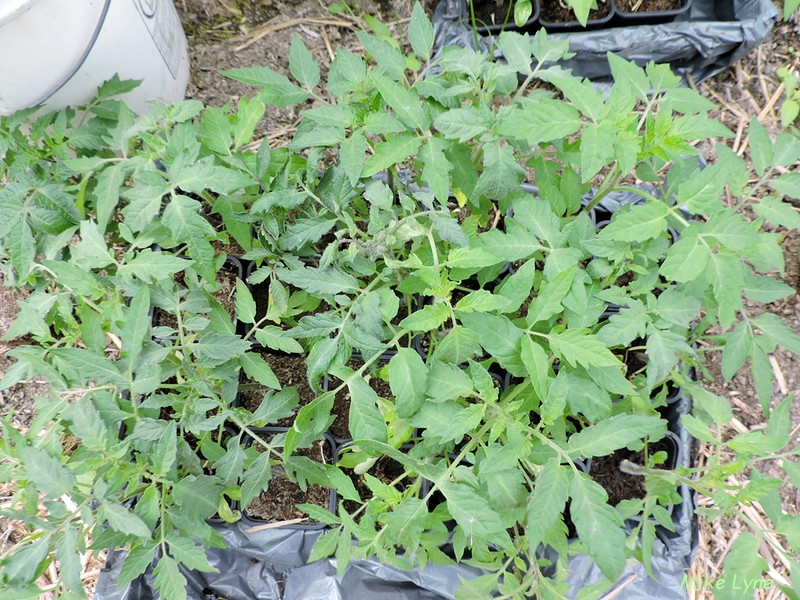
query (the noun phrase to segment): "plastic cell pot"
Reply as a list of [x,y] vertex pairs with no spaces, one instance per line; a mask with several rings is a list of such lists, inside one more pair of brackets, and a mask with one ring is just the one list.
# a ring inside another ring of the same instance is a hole
[[[242,261],[238,257],[228,256],[220,271],[225,271],[244,281],[245,270],[245,266]],[[168,319],[175,316],[156,306],[152,306],[150,310],[151,329],[155,329],[162,326],[170,326]],[[177,334],[169,334],[167,335],[154,335],[155,341],[177,341]],[[245,323],[239,322],[234,312],[232,319],[237,333],[243,334],[245,329]]]
[[[621,26],[634,25],[648,25],[669,23],[683,17],[687,18],[691,8],[692,0],[682,0],[681,6],[677,8],[666,10],[656,10],[652,11],[644,10],[638,5],[643,4],[646,8],[648,0],[610,0],[614,3],[615,13],[615,23]],[[631,10],[634,7],[638,7],[636,11]]]
[[[520,30],[529,31],[537,26],[540,12],[539,0],[531,0],[532,13],[522,28],[518,27],[514,20],[514,4],[515,0],[505,0],[504,6],[498,7],[498,12],[494,23],[482,23],[476,14],[477,30],[480,34],[492,34],[496,35],[504,31],[513,31]],[[468,15],[471,23],[471,14],[469,3],[472,0],[467,0],[468,4]],[[482,0],[482,3],[492,4],[496,0]],[[508,21],[503,23],[507,13]]]
[[[280,528],[309,530],[324,529],[327,525],[317,522],[296,522],[294,518],[284,520],[290,522],[267,520],[254,515],[238,502],[237,507],[240,511],[242,523],[246,530],[258,530],[259,526],[268,525],[273,525]],[[278,482],[277,478],[283,477],[287,486],[297,486],[274,468],[273,473],[268,490],[255,499],[264,496],[277,493]],[[325,434],[322,441],[329,451],[330,464],[335,464],[338,459],[338,448],[332,437]],[[275,436],[286,433],[289,428],[273,427],[265,427],[252,430],[259,436]],[[331,513],[335,513],[338,495],[334,489],[327,490],[329,498],[325,506]],[[249,446],[255,443],[252,437],[248,437],[246,443]],[[308,488],[315,484],[307,483]],[[300,505],[303,501],[293,503]]]
[[[607,27],[615,16],[615,12],[612,0],[598,0],[598,9],[590,11],[585,27],[575,18],[571,8],[563,8],[561,0],[541,0],[539,19],[539,24],[549,32],[579,32]],[[564,21],[558,20],[557,15],[562,11],[569,11],[572,16]]]
[[[345,387],[336,394],[334,402],[334,413],[338,416],[328,431],[328,432],[338,444],[344,444],[351,441],[349,429],[349,411],[347,415],[336,413],[340,400],[340,394],[349,394],[349,390]],[[370,386],[381,397],[393,397],[389,388],[389,383],[371,374],[370,379]],[[323,387],[324,391],[330,391],[340,386],[342,381],[333,375],[326,375],[323,379]],[[376,365],[380,369],[389,362],[398,352],[394,349],[390,349],[382,354],[372,365]],[[366,362],[360,353],[354,352],[346,366],[356,371]],[[369,373],[369,368],[362,375]]]
[[[608,456],[588,459],[586,463],[588,473],[594,480],[605,488],[609,494],[609,502],[616,504],[620,499],[615,502],[615,495],[621,492],[617,489],[609,489],[610,477],[601,472],[601,465],[605,471],[613,459],[617,459],[617,480],[615,488],[623,487],[629,489],[637,484],[634,478],[639,478],[641,482],[641,488],[644,492],[644,476],[631,474],[624,471],[621,464],[627,457],[628,451],[623,448]],[[682,449],[679,437],[673,431],[668,431],[665,437],[656,442],[649,444],[651,449],[655,446],[662,446],[667,455],[666,462],[658,467],[667,470],[673,470],[682,464],[681,455]],[[628,518],[635,522],[641,522],[642,515],[634,515]],[[670,504],[664,508],[673,516],[675,505]]]

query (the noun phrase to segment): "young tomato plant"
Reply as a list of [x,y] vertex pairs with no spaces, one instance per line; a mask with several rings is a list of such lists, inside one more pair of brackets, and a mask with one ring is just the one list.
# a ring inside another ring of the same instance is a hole
[[[38,574],[58,559],[61,589],[80,593],[78,548],[120,546],[129,550],[120,578],[128,582],[154,565],[155,584],[167,599],[186,596],[179,567],[211,569],[201,547],[223,543],[207,519],[237,520],[231,501],[246,506],[266,489],[276,468],[295,480],[336,488],[341,501],[335,514],[309,503],[299,507],[330,527],[313,548],[312,561],[334,555],[342,572],[352,559],[370,556],[403,567],[466,561],[485,573],[459,591],[459,597],[560,597],[568,592],[565,575],[570,554],[586,553],[598,564],[609,590],[632,557],[650,567],[657,528],[673,528],[666,507],[680,503],[687,485],[713,498],[721,513],[738,511],[739,502],[767,501],[787,561],[794,561],[796,520],[782,512],[775,479],[757,478],[754,465],[769,457],[789,458],[788,399],[770,412],[773,373],[768,359],[777,346],[800,353],[800,339],[776,316],[749,308],[793,293],[775,277],[784,267],[775,227],[799,227],[800,216],[781,196],[799,197],[794,174],[783,172],[800,158],[800,140],[784,132],[773,140],[755,119],[748,128],[754,170],[718,140],[716,162],[704,167],[693,142],[732,135],[707,115],[713,104],[683,87],[666,66],[639,67],[610,54],[615,84],[607,97],[554,64],[569,53],[566,43],[505,32],[497,40],[504,62],[466,48],[447,48],[432,62],[433,29],[418,5],[407,28],[412,58],[385,40],[360,32],[366,57],[339,49],[324,81],[311,54],[296,37],[290,51],[291,80],[267,67],[236,69],[226,75],[256,86],[259,96],[219,110],[187,101],[139,118],[110,96],[126,84],[111,81],[82,117],[69,110],[37,119],[25,134],[18,127],[25,115],[4,118],[0,132],[3,172],[1,242],[4,281],[28,292],[9,337],[31,336],[10,353],[17,361],[3,379],[3,388],[41,376],[52,385],[27,433],[3,423],[3,480],[16,484],[10,516],[27,524],[32,534],[2,556],[2,585],[14,593],[32,593]],[[722,352],[722,375],[731,379],[748,361],[769,425],[765,431],[723,438],[731,407],[686,374],[703,369],[711,352]],[[695,401],[681,422],[693,436],[734,454],[736,462],[666,469],[658,445],[670,426],[663,410],[678,389]],[[607,491],[587,474],[585,462],[624,450],[643,463],[625,462],[625,473],[643,480],[643,496],[610,505]],[[297,133],[285,147],[249,149],[253,131],[267,104],[303,106]],[[249,280],[235,282],[234,317],[216,297],[225,258],[218,244],[232,239],[247,253]],[[313,446],[345,411],[349,440],[337,465],[308,466],[295,452]],[[310,397],[300,406],[297,385],[282,385],[264,354],[301,356]],[[235,402],[241,371],[263,397],[249,409]],[[294,418],[279,445],[258,436],[258,427]],[[730,473],[746,473],[760,484],[732,491]],[[752,567],[733,559],[725,568],[753,578]],[[149,315],[153,306],[169,317],[152,330]],[[735,556],[744,556],[756,538],[742,536]],[[544,544],[556,550],[549,565],[537,552]],[[785,475],[797,486],[799,473],[784,459]],[[538,80],[558,90],[528,89]]]

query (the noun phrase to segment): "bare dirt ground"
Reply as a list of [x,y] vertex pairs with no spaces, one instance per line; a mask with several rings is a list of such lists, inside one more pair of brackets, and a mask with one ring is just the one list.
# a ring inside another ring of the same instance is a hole
[[[327,9],[333,0],[174,0],[191,46],[192,80],[187,95],[212,105],[221,105],[255,93],[253,88],[222,77],[221,70],[263,64],[288,74],[288,50],[292,37],[298,34],[326,70],[337,47],[360,50],[355,33],[363,23],[362,13],[374,14],[393,28],[402,27],[411,13],[411,0],[350,0],[354,12],[334,15]],[[714,115],[738,134],[731,148],[748,157],[746,125],[755,114],[774,135],[779,125],[778,113],[784,90],[775,72],[780,65],[800,69],[800,24],[797,18],[792,22],[778,24],[763,45],[740,63],[699,86],[701,93],[721,106]],[[747,526],[731,517],[711,526],[701,517],[699,549],[692,573],[713,578],[719,575],[731,539]],[[731,382],[724,382],[719,374],[719,365],[711,361],[712,389],[733,402],[735,417],[729,433],[764,427],[750,376],[744,373]],[[0,392],[0,418],[12,413],[15,427],[26,428],[34,411],[36,397],[46,391],[41,384],[33,382]],[[780,350],[775,354],[773,365],[778,381],[774,391],[773,404],[800,390],[800,359]],[[270,108],[256,135],[272,145],[281,143],[292,131],[298,118],[298,108]],[[0,378],[12,362],[6,352],[20,342],[2,339],[16,313],[17,296],[0,282]],[[800,291],[800,232],[781,230],[787,267],[785,281]],[[784,317],[796,332],[800,332],[799,295],[769,305],[768,310]],[[0,548],[17,539],[21,533],[17,525],[0,517]],[[766,545],[761,550],[778,579],[789,571]],[[785,488],[783,496],[787,512],[797,514],[800,501],[797,490]],[[800,442],[800,400],[794,404],[792,419],[796,441]],[[89,595],[93,589],[97,562],[87,566],[85,582]],[[758,522],[767,518],[756,504],[750,517]],[[758,592],[763,599],[782,597],[774,590]],[[430,13],[436,0],[427,0],[424,4]],[[0,489],[0,504],[8,495]],[[768,465],[763,469],[768,473],[775,468]],[[693,598],[712,597],[696,593]]]

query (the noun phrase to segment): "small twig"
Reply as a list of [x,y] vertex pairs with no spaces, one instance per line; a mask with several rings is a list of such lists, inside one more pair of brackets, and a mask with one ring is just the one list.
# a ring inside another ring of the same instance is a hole
[[759,46],[757,50],[756,59],[757,74],[763,95],[765,99],[770,97],[767,85],[763,75],[762,64],[762,46]]
[[355,28],[352,24],[345,21],[330,19],[308,18],[294,18],[284,22],[271,25],[258,29],[251,39],[244,43],[234,48],[234,52],[239,52],[260,40],[271,33],[303,24],[324,25],[329,25],[348,28]]
[[328,56],[332,62],[335,58],[335,54],[332,49],[328,36],[324,29],[321,32],[323,41],[325,45]]
[[704,92],[710,95],[721,105],[732,114],[737,117],[746,119],[746,115],[740,110],[732,105],[724,99],[716,92],[709,87],[704,85]]
[[308,520],[308,519],[304,517],[302,518],[298,518],[286,520],[278,522],[255,526],[244,530],[243,531],[248,534],[253,533],[260,531],[268,530],[289,525],[294,525],[302,523]]
[[635,573],[632,573],[624,580],[613,590],[606,594],[601,597],[601,600],[611,600],[616,597],[623,592],[625,588],[633,582],[639,576]]
[[763,110],[759,114],[759,120],[762,120],[766,118],[768,112],[770,112],[776,103],[783,93],[785,89],[785,85],[782,81],[775,92],[770,98]]
[[774,355],[770,355],[769,358],[774,373],[781,392],[784,396],[788,394],[788,389],[786,381],[781,369]]
[[742,140],[742,136],[745,124],[746,124],[746,119],[744,116],[740,116],[735,139],[733,143],[732,150],[738,154],[740,144]]

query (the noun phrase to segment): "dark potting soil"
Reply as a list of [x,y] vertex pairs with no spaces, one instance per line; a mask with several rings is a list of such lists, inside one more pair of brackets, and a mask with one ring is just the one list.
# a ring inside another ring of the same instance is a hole
[[[638,465],[645,465],[645,451],[633,452],[623,448],[607,456],[592,459],[590,473],[593,479],[605,489],[608,494],[610,504],[615,507],[620,501],[628,499],[640,499],[645,497],[646,493],[644,482],[644,476],[625,474],[618,467],[623,460],[627,460]],[[669,452],[672,446],[665,440],[661,440],[648,445],[648,455],[651,456],[657,452],[662,451]],[[667,461],[668,465],[670,460],[675,457],[670,457]]]
[[[313,401],[317,395],[308,384],[305,356],[284,355],[262,352],[261,356],[271,368],[282,387],[296,386],[299,398],[298,410]],[[268,389],[263,386],[252,381],[248,381],[240,386],[240,401],[244,407],[253,412],[259,407]],[[289,417],[278,421],[275,425],[286,427],[292,427],[295,417]]]
[[[540,7],[540,16],[543,21],[554,23],[567,23],[577,20],[573,10],[565,5],[564,6],[557,0],[541,0]],[[610,14],[611,8],[610,0],[598,0],[598,8],[589,12],[588,20],[600,19]]]
[[682,8],[686,5],[686,0],[617,0],[617,8],[621,11],[628,13],[637,13],[652,12],[673,11]]
[[644,372],[647,366],[647,355],[644,349],[645,341],[638,338],[631,343],[630,348],[619,350],[614,350],[613,353],[619,357],[626,366],[626,376],[629,380],[639,373]]
[[485,26],[500,25],[505,22],[513,24],[514,22],[512,4],[512,0],[472,0],[472,7],[478,27]]
[[211,294],[226,311],[232,319],[235,319],[236,283],[239,276],[225,265],[217,274],[216,278],[218,283],[220,283],[220,289]]
[[[252,518],[269,522],[279,522],[303,517],[304,513],[296,508],[299,504],[309,503],[317,505],[326,509],[330,507],[330,490],[316,484],[308,484],[305,492],[295,483],[276,468],[267,490],[261,493],[244,511],[246,515]],[[318,441],[311,448],[297,450],[294,455],[303,456],[324,464],[330,464],[333,459],[333,451],[328,441]]]
[[[351,400],[351,394],[346,386],[336,394],[334,401],[333,414],[337,416],[329,430],[331,434],[339,438],[347,438],[351,437],[351,433],[349,429],[349,412]],[[369,379],[369,384],[379,397],[386,398],[392,398],[393,396],[389,383],[376,375],[378,374],[372,374]],[[358,370],[364,365],[364,361],[360,359],[351,359],[348,363],[349,367],[354,370]],[[331,384],[333,388],[337,387],[341,384],[340,380],[333,378]],[[373,363],[373,366],[377,365],[380,366],[384,363]]]
[[241,246],[232,236],[229,236],[228,241],[226,242],[222,240],[214,240],[210,242],[212,246],[217,254],[224,254],[227,256],[240,257],[244,255],[246,251]]
[[[502,215],[497,207],[493,205],[489,212],[487,221],[485,225],[478,224],[476,232],[483,233],[491,230],[500,227],[502,219]],[[451,201],[448,206],[453,216],[461,226],[472,214],[468,206],[461,207]]]
[[[367,472],[372,476],[384,483],[388,485],[397,479],[404,473],[404,469],[402,465],[393,459],[383,455]],[[367,485],[365,479],[364,475],[350,473],[350,477],[361,499],[365,501],[372,497],[372,492]],[[344,499],[343,504],[345,512],[352,513],[358,509],[360,505],[356,502]],[[396,484],[397,490],[404,491],[407,487],[407,483],[405,479]]]

